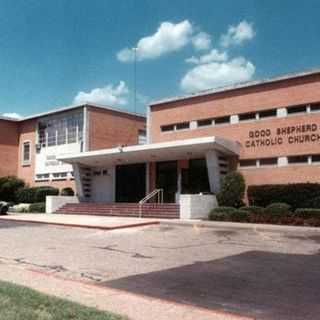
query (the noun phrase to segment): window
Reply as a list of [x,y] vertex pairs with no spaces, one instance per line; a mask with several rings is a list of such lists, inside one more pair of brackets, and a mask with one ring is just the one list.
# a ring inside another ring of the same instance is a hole
[[212,124],[212,119],[202,119],[197,121],[197,126],[200,127],[211,126]]
[[23,166],[30,165],[31,163],[31,142],[29,141],[27,141],[23,143],[22,152],[22,164]]
[[174,131],[174,125],[163,125],[165,126],[161,126],[161,131],[164,132]]
[[250,112],[252,113],[247,113],[239,114],[239,121],[255,120],[256,118],[256,113],[254,112]]
[[311,112],[315,112],[320,111],[320,102],[319,104],[315,104],[310,106],[310,108]]
[[190,127],[190,123],[188,122],[182,122],[184,123],[180,123],[176,124],[176,130],[178,130],[189,129]]
[[259,113],[259,119],[267,118],[272,117],[276,117],[277,115],[277,110],[275,109],[271,109],[267,110],[261,111]]
[[306,155],[300,155],[302,156],[298,155],[300,156],[289,156],[288,159],[288,163],[291,164],[308,163],[308,156]]
[[140,129],[139,131],[138,129],[138,144],[146,144],[147,142],[146,134],[146,130],[144,130]]
[[312,155],[312,163],[319,162],[320,162],[320,154],[315,154],[317,155]]
[[36,180],[40,180],[44,181],[47,180],[45,181],[49,180],[49,174],[37,174],[36,176]]
[[219,117],[214,119],[216,125],[230,123],[230,116],[222,116],[224,117]]
[[276,165],[277,165],[278,160],[276,159],[278,158],[262,158],[264,159],[260,159],[260,166]]
[[239,161],[240,167],[255,167],[256,165],[256,159],[243,159],[245,160],[241,160]]
[[53,173],[53,179],[56,180],[65,180],[67,178],[67,174],[66,172],[63,172],[59,173]]
[[38,124],[38,143],[40,148],[51,146],[61,145],[73,143],[82,142],[83,138],[83,112],[71,112],[73,113],[68,113],[61,116],[50,117],[41,119]]
[[301,105],[303,106],[298,106],[288,107],[287,109],[287,113],[289,114],[304,113],[305,113],[307,108],[306,109],[306,105]]

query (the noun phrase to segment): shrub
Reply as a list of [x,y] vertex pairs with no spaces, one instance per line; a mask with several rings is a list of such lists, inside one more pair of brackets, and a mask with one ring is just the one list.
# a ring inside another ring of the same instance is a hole
[[261,216],[265,213],[265,209],[263,207],[255,206],[244,206],[246,207],[241,207],[240,210],[243,210],[249,213],[249,214],[253,214]]
[[36,187],[28,187],[20,189],[16,193],[16,201],[19,203],[34,203],[35,201],[35,197],[36,191],[39,189]]
[[309,202],[308,200],[307,207],[310,208],[320,209],[320,196],[316,197],[312,199]]
[[212,209],[209,215],[209,220],[216,221],[229,221],[232,215],[238,209],[236,209],[232,207],[219,207]]
[[30,213],[45,213],[46,209],[46,207],[45,202],[41,202],[39,203],[34,203],[30,205],[29,210]]
[[273,203],[271,204],[265,208],[265,212],[267,216],[268,215],[273,219],[277,219],[288,216],[291,212],[290,209],[291,209],[290,205],[289,205],[285,203]]
[[221,189],[217,195],[217,199],[220,206],[240,207],[244,204],[242,200],[244,196],[245,188],[245,181],[241,173],[237,172],[236,170],[225,175],[222,180]]
[[300,208],[295,210],[294,215],[297,217],[305,219],[309,219],[313,218],[320,219],[320,209],[308,208]]
[[287,203],[294,209],[298,208],[309,207],[308,202],[312,199],[320,197],[320,184],[316,183],[299,183],[295,184],[269,185],[249,186],[247,192],[248,198],[250,205],[266,207],[272,203],[276,202]]
[[46,196],[50,196],[49,195],[55,196],[59,194],[59,189],[52,187],[49,186],[45,187],[40,187],[36,190],[35,195],[35,202],[37,203],[41,202],[45,202],[46,200]]
[[17,191],[25,186],[25,182],[21,179],[18,178],[14,176],[8,176],[6,177],[1,177],[0,180],[0,200],[10,202],[15,202],[15,196]]
[[231,213],[231,221],[236,222],[248,222],[249,220],[249,214],[246,210],[236,209],[235,211]]
[[74,196],[74,194],[75,194],[73,189],[69,187],[65,187],[67,188],[63,188],[61,191],[61,196]]

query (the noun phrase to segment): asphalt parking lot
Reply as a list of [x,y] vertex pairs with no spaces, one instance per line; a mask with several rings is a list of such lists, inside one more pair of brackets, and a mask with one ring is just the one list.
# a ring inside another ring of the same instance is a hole
[[320,312],[320,233],[301,232],[297,234],[293,233],[248,230],[200,228],[158,225],[140,228],[109,231],[104,231],[0,221],[0,263],[9,265],[14,263],[22,266],[52,273],[69,279],[89,281],[102,286],[120,289],[165,300],[211,309],[228,311],[261,319],[317,319]]

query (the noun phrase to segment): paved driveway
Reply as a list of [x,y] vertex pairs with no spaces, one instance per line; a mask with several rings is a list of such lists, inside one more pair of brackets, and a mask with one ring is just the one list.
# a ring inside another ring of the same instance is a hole
[[48,272],[72,279],[89,281],[100,285],[124,290],[166,300],[212,309],[229,311],[262,319],[317,319],[320,312],[320,233],[301,233],[263,232],[238,230],[168,226],[152,226],[134,229],[111,231],[101,231],[52,226],[16,223],[0,221],[0,263],[9,265],[13,263],[29,268]]

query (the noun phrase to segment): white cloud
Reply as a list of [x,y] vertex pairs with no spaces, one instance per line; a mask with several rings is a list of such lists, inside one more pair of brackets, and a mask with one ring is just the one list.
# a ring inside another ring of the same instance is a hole
[[219,62],[213,62],[205,64],[197,65],[192,69],[188,71],[181,81],[181,87],[183,91],[190,92],[204,90],[246,81],[250,80],[254,74],[255,70],[255,66],[249,61],[242,57],[238,57],[229,61]]
[[23,118],[23,116],[17,113],[3,113],[2,116],[10,118],[19,119]]
[[[159,27],[157,31],[152,35],[143,38],[139,40],[136,46],[137,50],[137,60],[153,59],[174,51],[177,51],[187,45],[191,41],[191,37],[193,33],[193,26],[187,19],[181,22],[176,24],[169,22],[162,22]],[[133,61],[134,55],[132,50],[128,48],[125,48],[117,53],[117,58],[122,62],[129,62]]]
[[244,41],[252,39],[255,35],[255,32],[253,28],[253,24],[249,23],[245,20],[242,20],[237,26],[233,26],[233,25],[229,26],[227,33],[222,35],[221,38],[221,45],[224,47],[228,47],[232,45],[238,45],[243,43]]
[[100,88],[95,88],[89,92],[85,92],[81,91],[76,95],[73,101],[74,104],[78,104],[90,102],[93,103],[109,105],[114,106],[119,105],[126,105],[128,102],[127,97],[129,90],[124,82],[121,80],[117,86],[110,84],[104,87]]
[[196,64],[201,64],[213,62],[217,62],[226,61],[228,58],[228,54],[225,52],[220,52],[216,49],[212,49],[209,53],[198,57],[193,56],[187,59],[186,60],[187,63]]
[[208,50],[211,46],[211,36],[205,32],[201,32],[192,38],[192,43],[195,49],[198,50]]

